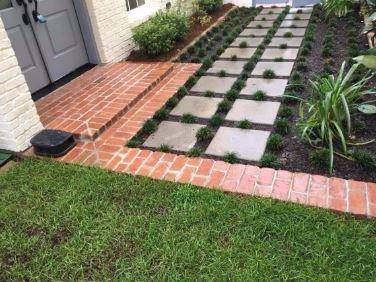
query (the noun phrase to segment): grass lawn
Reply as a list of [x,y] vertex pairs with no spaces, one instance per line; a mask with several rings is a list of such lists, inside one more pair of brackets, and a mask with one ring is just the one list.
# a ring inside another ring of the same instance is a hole
[[90,280],[117,279],[140,280],[222,280],[349,280],[370,281],[376,278],[376,222],[369,220],[356,220],[348,216],[334,214],[330,212],[266,199],[247,198],[225,194],[220,192],[119,174],[109,173],[103,170],[36,160],[27,160],[16,166],[9,172],[0,176],[0,281],[19,280],[56,280],[83,279]]

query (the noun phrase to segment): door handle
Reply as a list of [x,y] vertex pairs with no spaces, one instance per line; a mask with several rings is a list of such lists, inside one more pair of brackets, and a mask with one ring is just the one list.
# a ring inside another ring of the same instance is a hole
[[22,19],[25,25],[29,25],[30,23],[30,19],[28,14],[28,10],[27,3],[26,4],[25,0],[17,0],[17,4],[21,6],[23,5],[24,9],[24,13],[22,15]]
[[[32,15],[34,19],[35,22],[44,23],[48,22],[47,21],[45,17],[38,12],[38,1],[36,0],[34,0],[35,9],[34,10],[32,13]],[[30,4],[33,0],[28,0]]]

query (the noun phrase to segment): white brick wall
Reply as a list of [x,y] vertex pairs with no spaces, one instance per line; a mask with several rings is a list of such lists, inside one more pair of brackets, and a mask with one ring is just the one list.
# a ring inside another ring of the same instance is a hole
[[36,110],[34,102],[33,102],[25,80],[17,61],[1,19],[0,17],[0,106],[0,149],[11,150],[9,151],[19,152],[24,150],[30,146],[29,140],[43,128]]
[[[144,21],[158,10],[165,7],[167,2],[175,3],[177,0],[146,0],[144,5],[128,12],[126,10],[125,0],[86,0],[94,35],[100,58],[102,63],[106,63],[114,61],[118,61],[126,58],[135,47],[132,37],[132,28],[136,26]],[[184,0],[184,2],[188,2],[192,0]]]

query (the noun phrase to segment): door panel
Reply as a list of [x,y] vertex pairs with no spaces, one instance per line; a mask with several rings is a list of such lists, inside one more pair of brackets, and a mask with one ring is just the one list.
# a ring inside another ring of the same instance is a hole
[[34,3],[29,4],[29,13],[36,37],[50,77],[52,81],[56,81],[66,75],[88,62],[88,58],[86,52],[81,32],[73,4],[72,0],[38,0],[38,12],[46,18],[47,23],[41,23],[33,21],[32,12],[34,9]]
[[[0,15],[2,19],[9,38],[16,55],[17,59],[25,78],[31,92],[34,92],[48,85],[50,81],[46,70],[36,41],[30,25],[25,25],[22,19],[23,7],[18,6],[14,0],[13,7],[2,10],[0,10]],[[1,4],[5,7],[4,0]]]

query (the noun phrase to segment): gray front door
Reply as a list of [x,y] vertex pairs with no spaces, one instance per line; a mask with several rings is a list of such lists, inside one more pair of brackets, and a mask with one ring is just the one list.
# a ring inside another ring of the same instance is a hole
[[0,0],[0,15],[2,19],[18,61],[27,83],[31,92],[34,92],[42,88],[50,83],[50,80],[41,55],[39,51],[38,45],[32,30],[31,25],[25,25],[23,21],[22,16],[24,9],[15,2],[17,1],[4,0]]
[[[11,0],[12,8],[3,9],[0,13],[6,27],[8,34],[12,33],[8,26],[12,26],[12,21],[18,21],[17,29],[23,31],[24,37],[28,38],[29,53],[35,53],[34,60],[36,72],[38,71],[38,78],[36,78],[26,71],[24,73],[32,93],[46,85],[46,76],[48,80],[47,84],[55,81],[63,77],[83,65],[88,63],[88,59],[77,18],[72,0]],[[19,44],[19,40],[15,40],[10,36],[13,48],[15,49],[17,58],[21,66],[24,64],[25,56],[25,50],[17,50]],[[37,12],[44,17],[45,21],[36,21],[33,15]],[[26,10],[29,20],[29,24],[25,23],[22,18]],[[38,52],[41,64],[36,64],[38,61]],[[44,81],[44,83],[38,83],[38,80]],[[0,0],[1,3],[5,0]]]

